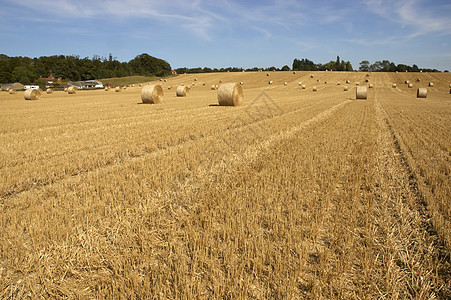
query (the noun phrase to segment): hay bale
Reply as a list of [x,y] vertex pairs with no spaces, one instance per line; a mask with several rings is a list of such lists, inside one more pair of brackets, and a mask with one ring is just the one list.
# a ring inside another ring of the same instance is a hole
[[64,92],[67,92],[68,88],[64,88]]
[[46,90],[47,95],[48,94],[53,94],[53,89],[49,88]]
[[355,85],[358,86],[359,86],[360,83],[358,82],[357,81]]
[[371,82],[368,87],[371,88],[373,88],[373,84]]
[[165,82],[167,82],[167,79],[162,80]]
[[343,90],[346,91],[348,91],[348,87],[346,86],[344,86]]
[[172,89],[172,86],[169,86],[167,87],[169,91],[170,90]]
[[211,85],[211,90],[216,90],[216,86],[215,85]]
[[74,86],[70,86],[67,90],[68,94],[76,94],[77,89],[78,88]]
[[16,90],[14,89],[9,89],[9,94],[16,94]]
[[413,84],[411,83],[409,83],[408,86],[408,88],[413,88]]
[[27,100],[38,100],[40,98],[41,94],[37,89],[29,89],[24,92],[24,99]]
[[115,92],[121,92],[121,87],[117,86],[115,89]]
[[396,83],[393,83],[392,86],[392,88],[396,88],[397,87]]
[[195,86],[195,82],[192,82],[192,86]]
[[312,75],[310,75],[310,78],[314,78],[314,76]]
[[419,78],[416,79],[417,82],[421,82],[421,79]]
[[194,81],[197,81],[197,78],[194,78]]
[[315,86],[313,86],[312,91],[315,91],[313,92],[317,91],[317,87]]
[[429,87],[433,87],[434,84],[431,82],[429,82]]
[[274,82],[272,80],[268,82],[268,84],[272,84]]
[[218,90],[218,101],[219,105],[224,106],[237,106],[241,105],[244,99],[242,87],[239,84],[235,83],[223,83]]
[[320,82],[319,78],[318,80],[317,78],[317,82]]
[[298,85],[301,86],[302,86],[302,82],[299,82]]
[[142,84],[139,84],[139,87],[142,87]]
[[176,90],[176,96],[179,97],[184,97],[188,95],[189,91],[190,90],[186,87],[181,85],[182,86],[178,86]]
[[337,85],[341,85],[341,82],[337,82]]
[[349,84],[350,82],[350,80],[346,80],[346,83]]
[[202,85],[205,86],[206,84],[204,81]]
[[406,79],[405,84],[409,84],[409,81],[407,80]]
[[293,74],[296,74],[296,71],[293,71]]
[[367,80],[366,78],[365,82],[369,82],[368,78]]
[[243,85],[245,83],[241,81],[240,84],[241,85]]
[[426,98],[427,96],[427,88],[418,88],[417,91],[417,98]]
[[451,88],[451,84],[449,84],[450,89]]
[[162,102],[164,98],[163,88],[159,85],[146,85],[142,90],[141,95],[142,103],[153,104],[158,104]]
[[7,87],[6,92],[10,93],[9,92],[11,89],[12,88],[8,88]]
[[184,83],[181,83],[180,86],[184,86]]
[[289,84],[286,82],[284,82],[284,85],[287,86]]
[[306,85],[303,84],[301,87],[302,89],[306,89]]
[[364,86],[360,86],[356,87],[356,99],[367,99],[367,88]]

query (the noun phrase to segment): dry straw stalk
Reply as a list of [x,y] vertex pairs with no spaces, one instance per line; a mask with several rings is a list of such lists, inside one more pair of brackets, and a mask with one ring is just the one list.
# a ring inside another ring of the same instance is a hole
[[158,104],[162,102],[164,98],[163,88],[159,85],[148,85],[142,88],[141,97],[143,103],[154,104]]
[[241,105],[244,99],[243,91],[241,86],[237,83],[224,83],[219,87],[217,95],[218,95],[218,101],[219,105],[224,106],[237,106]]

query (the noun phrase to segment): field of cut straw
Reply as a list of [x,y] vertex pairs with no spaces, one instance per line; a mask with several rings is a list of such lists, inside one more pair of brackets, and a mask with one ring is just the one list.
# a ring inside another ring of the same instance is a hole
[[[402,73],[308,72],[244,72],[183,75],[152,83],[162,84],[165,99],[159,104],[142,104],[139,83],[118,93],[112,90],[41,93],[41,100],[24,101],[24,92],[0,92],[0,299],[38,298],[273,299],[449,299],[451,295],[451,179],[451,115],[450,74]],[[221,82],[243,82],[244,103],[240,106],[219,106],[215,86]],[[368,87],[366,100],[356,99],[356,82]],[[176,97],[176,87],[182,84],[192,87],[186,97]],[[416,98],[419,87],[427,87],[427,98]]]

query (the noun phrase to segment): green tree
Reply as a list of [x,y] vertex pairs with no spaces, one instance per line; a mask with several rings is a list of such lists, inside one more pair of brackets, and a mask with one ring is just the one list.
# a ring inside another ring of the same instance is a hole
[[35,76],[33,72],[28,68],[24,66],[17,66],[19,67],[15,67],[12,73],[12,81],[17,82],[19,82],[23,84],[30,84],[35,80]]
[[360,63],[359,71],[363,72],[371,70],[370,69],[370,62],[366,60],[365,60],[361,62]]
[[281,70],[284,71],[290,71],[290,69],[288,65],[284,65]]

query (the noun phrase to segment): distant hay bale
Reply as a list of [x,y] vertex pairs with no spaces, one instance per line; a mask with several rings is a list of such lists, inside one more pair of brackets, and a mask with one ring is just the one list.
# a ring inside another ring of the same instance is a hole
[[313,90],[314,92],[317,91],[317,87],[315,86],[313,86],[312,88],[312,92]]
[[364,86],[360,86],[356,87],[356,99],[367,99],[367,88]]
[[284,85],[287,86],[289,84],[286,82],[284,82]]
[[451,88],[451,84],[449,84],[450,89]]
[[417,91],[417,98],[426,98],[427,96],[427,88],[418,88]]
[[67,92],[68,88],[64,88],[64,92]]
[[192,86],[195,86],[195,82],[192,82]]
[[369,77],[371,75],[367,73],[366,76],[367,77]]
[[197,78],[194,78],[194,81],[197,81]]
[[314,78],[314,75],[310,75],[310,78]]
[[130,85],[133,87],[135,87],[135,84]]
[[360,83],[358,82],[357,81],[355,85],[358,86],[359,86]]
[[365,82],[369,82],[368,78],[367,80],[366,78]]
[[207,83],[203,82],[202,85],[205,86],[206,84]]
[[434,83],[433,85],[433,82],[429,82],[429,87],[433,87]]
[[337,85],[341,85],[341,82],[337,82]]
[[115,92],[121,92],[121,87],[117,86],[115,89]]
[[10,89],[9,92],[9,94],[16,94],[16,90],[14,89]]
[[407,80],[406,79],[405,84],[409,84],[409,81]]
[[326,84],[329,82],[325,81],[325,85]]
[[73,86],[69,86],[67,90],[68,94],[76,94],[77,88],[78,87]]
[[306,89],[306,85],[304,83],[301,87],[302,89]]
[[141,94],[141,98],[143,103],[154,104],[158,104],[162,102],[164,98],[163,88],[159,85],[146,85],[142,90]]
[[408,86],[408,88],[413,88],[413,84],[411,83],[409,83]]
[[179,97],[184,97],[188,95],[189,91],[190,90],[186,87],[181,85],[182,86],[178,86],[176,90],[176,96]]
[[139,84],[139,87],[142,87],[142,84]]
[[165,82],[167,82],[167,79],[162,80]]
[[239,84],[235,83],[224,83],[219,87],[218,92],[218,102],[220,106],[237,106],[241,105],[244,99],[242,87]]
[[421,79],[419,78],[416,79],[417,82],[421,82]]
[[215,88],[218,89],[219,87],[219,85],[215,85]]
[[301,86],[302,86],[302,82],[299,82],[298,85]]
[[215,85],[211,85],[211,90],[216,90],[216,86]]
[[344,86],[343,90],[346,91],[348,91],[348,87],[346,86]]
[[169,91],[170,90],[172,89],[172,86],[169,86],[167,87]]
[[160,78],[159,77],[159,81],[162,81],[164,79]]
[[222,83],[224,81],[220,80],[219,79],[219,83]]
[[371,88],[373,88],[373,84],[371,82],[368,87]]
[[350,82],[350,80],[346,80],[346,83],[349,84]]
[[24,99],[27,100],[38,100],[40,98],[41,94],[37,89],[29,89],[24,92]]
[[10,93],[9,92],[11,88],[7,88],[6,91],[6,92]]
[[243,85],[245,83],[241,81],[240,84],[241,85]]
[[127,86],[123,86],[122,89],[126,90],[127,88]]
[[180,86],[184,86],[184,83],[181,83]]
[[48,94],[53,94],[53,89],[49,88],[46,90],[47,95]]
[[293,74],[296,74],[296,71],[293,71]]
[[266,76],[270,76],[270,73],[266,73]]
[[272,84],[274,82],[272,80],[268,82],[268,84]]
[[392,86],[392,88],[396,88],[397,87],[396,83],[393,83]]
[[317,78],[317,82],[320,82],[319,78],[318,80]]

